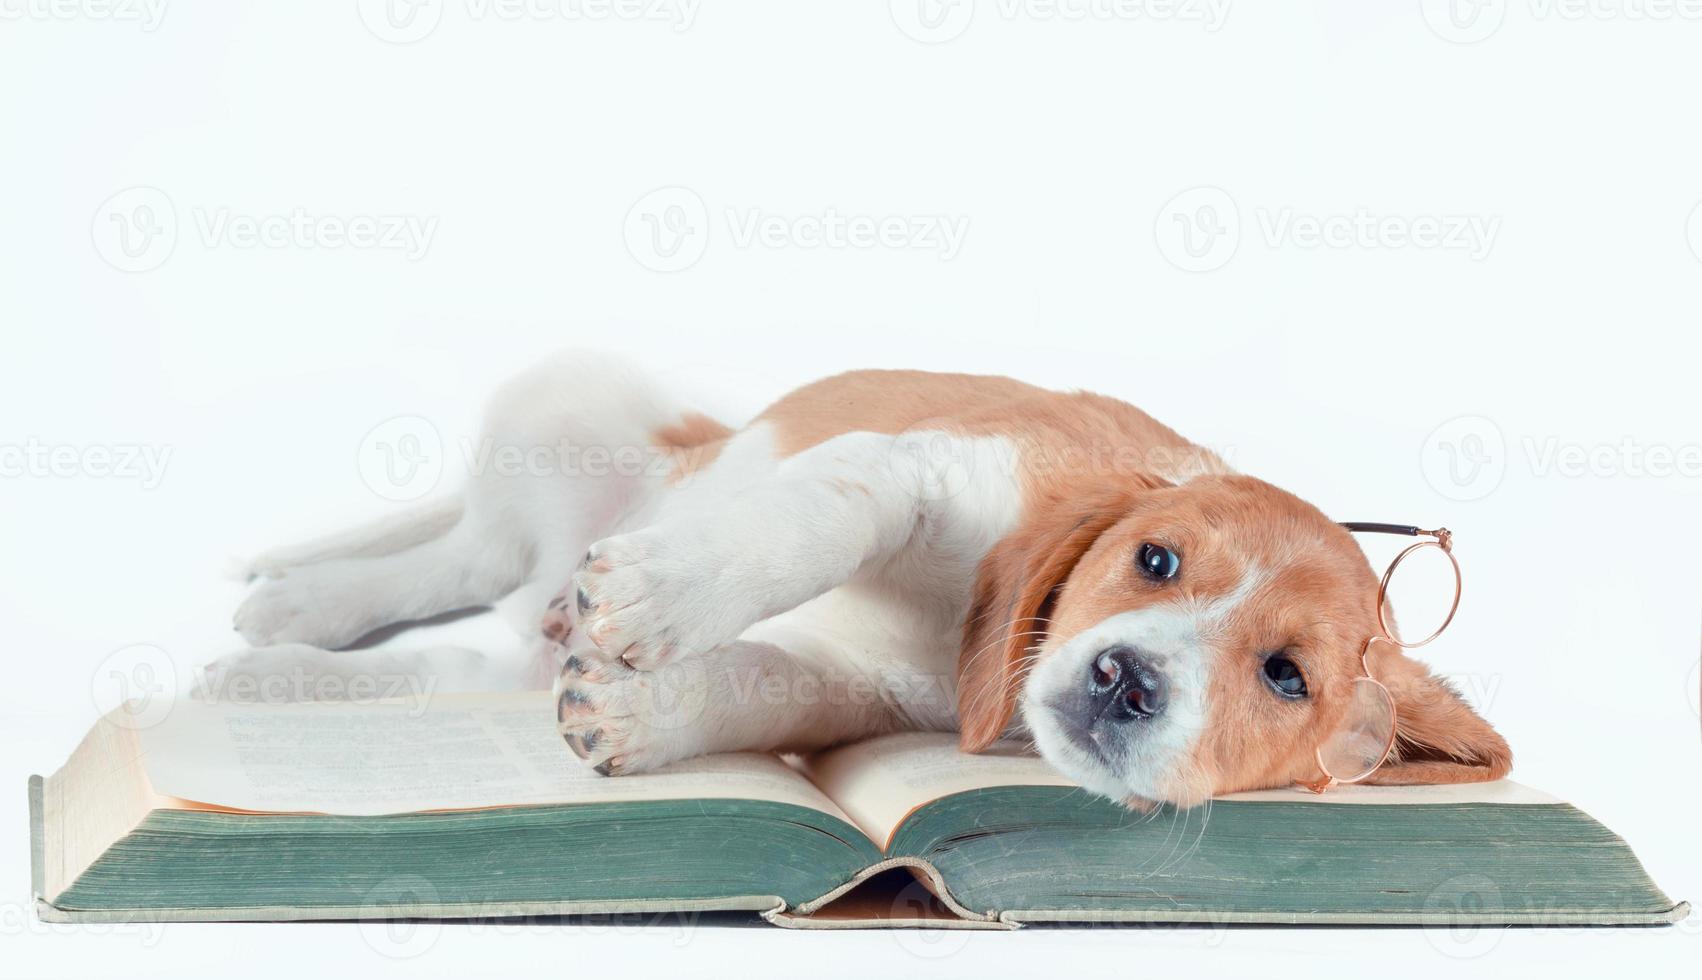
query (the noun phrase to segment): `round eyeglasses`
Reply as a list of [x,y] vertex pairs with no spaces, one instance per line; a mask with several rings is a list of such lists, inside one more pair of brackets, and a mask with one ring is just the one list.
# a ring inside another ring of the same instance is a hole
[[[1462,584],[1458,561],[1452,551],[1452,534],[1445,528],[1426,530],[1414,526],[1373,523],[1343,523],[1351,532],[1386,533],[1429,538],[1409,545],[1395,556],[1379,583],[1376,604],[1380,634],[1367,639],[1361,655],[1362,674],[1353,679],[1342,724],[1316,749],[1316,759],[1324,778],[1301,784],[1319,794],[1332,785],[1360,782],[1374,774],[1389,757],[1396,738],[1396,705],[1390,690],[1373,675],[1372,663],[1404,650],[1423,646],[1435,640],[1450,625],[1459,606]],[[1436,625],[1420,640],[1409,642],[1399,639],[1389,620],[1391,595],[1435,594],[1433,575],[1413,570],[1423,561],[1408,561],[1416,556],[1429,554],[1432,548],[1446,559],[1445,574],[1452,579],[1452,598],[1444,610],[1435,606],[1424,626]]]

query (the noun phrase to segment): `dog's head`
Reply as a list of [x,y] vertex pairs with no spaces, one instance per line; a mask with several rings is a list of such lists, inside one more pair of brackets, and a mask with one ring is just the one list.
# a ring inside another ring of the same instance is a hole
[[[1179,486],[1153,482],[1072,491],[1050,506],[1039,507],[982,563],[958,671],[964,749],[978,751],[1003,734],[1018,711],[1043,757],[1086,788],[1131,803],[1199,804],[1212,795],[1319,779],[1316,749],[1344,723],[1366,640],[1379,632],[1376,604],[1378,578],[1349,532],[1303,501],[1262,481],[1240,476],[1206,476]],[[1370,783],[1442,783],[1499,779],[1512,762],[1507,744],[1421,663],[1397,652],[1370,664],[1396,702],[1396,749]]]

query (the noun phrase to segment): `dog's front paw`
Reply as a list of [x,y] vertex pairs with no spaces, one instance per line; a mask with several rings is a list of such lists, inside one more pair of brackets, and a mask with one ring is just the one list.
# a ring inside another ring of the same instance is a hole
[[654,670],[684,655],[704,653],[734,639],[758,617],[730,578],[726,560],[687,535],[658,528],[607,538],[593,545],[574,578],[576,608],[586,637],[608,656],[640,670]]
[[699,734],[708,705],[707,686],[702,670],[691,667],[689,661],[656,671],[638,671],[620,662],[570,654],[555,682],[557,728],[571,750],[605,776],[647,771],[704,751]]

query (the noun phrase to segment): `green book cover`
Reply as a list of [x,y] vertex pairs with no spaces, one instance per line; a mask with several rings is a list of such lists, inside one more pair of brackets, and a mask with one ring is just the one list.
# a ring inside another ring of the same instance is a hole
[[561,748],[545,693],[438,697],[425,704],[226,706],[184,702],[144,728],[117,711],[99,723],[60,771],[30,780],[34,891],[41,917],[54,920],[256,920],[502,916],[604,912],[750,910],[788,927],[823,928],[921,923],[1002,929],[1039,921],[1391,924],[1461,923],[1643,925],[1675,922],[1689,910],[1656,887],[1622,839],[1576,808],[1511,782],[1445,787],[1345,787],[1321,797],[1290,790],[1237,794],[1195,809],[1138,813],[1078,789],[1011,745],[968,757],[948,734],[899,734],[793,761],[751,752],[692,760],[646,775],[606,778],[587,772]]

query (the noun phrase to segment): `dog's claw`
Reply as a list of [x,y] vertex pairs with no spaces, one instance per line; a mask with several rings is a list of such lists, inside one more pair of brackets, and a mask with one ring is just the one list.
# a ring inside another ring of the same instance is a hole
[[673,703],[656,691],[656,675],[634,671],[618,660],[604,660],[582,648],[564,656],[555,685],[556,728],[571,752],[600,775],[613,776],[645,771],[673,760],[675,747],[666,737],[672,729],[655,727],[653,714],[659,697],[665,705]]

